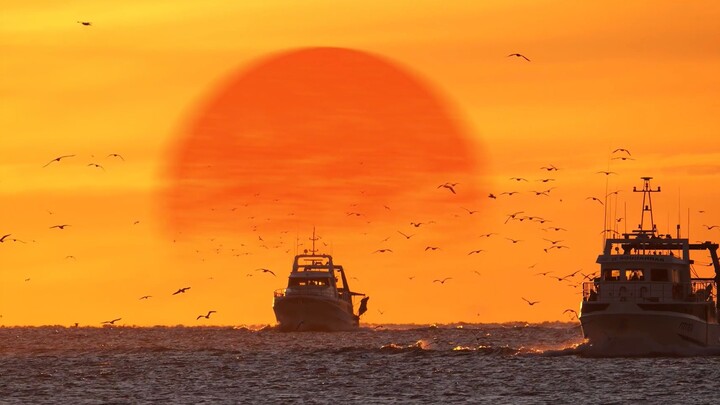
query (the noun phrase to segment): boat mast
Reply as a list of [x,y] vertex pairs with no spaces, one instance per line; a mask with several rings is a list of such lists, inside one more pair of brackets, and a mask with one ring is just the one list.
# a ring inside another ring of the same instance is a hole
[[315,243],[318,239],[319,241],[319,237],[316,237],[315,231],[315,227],[313,227],[313,235],[310,239],[312,242],[312,247],[311,254],[316,254]]
[[[640,177],[644,182],[642,190],[637,190],[637,188],[633,186],[633,192],[643,192],[643,198],[642,205],[641,220],[639,226],[640,233],[644,233],[648,232],[648,231],[654,235],[656,231],[654,221],[652,208],[651,193],[660,192],[661,188],[659,186],[654,190],[650,188],[650,181],[653,177]],[[645,216],[646,212],[649,213],[650,221],[650,229],[645,230],[644,226]]]

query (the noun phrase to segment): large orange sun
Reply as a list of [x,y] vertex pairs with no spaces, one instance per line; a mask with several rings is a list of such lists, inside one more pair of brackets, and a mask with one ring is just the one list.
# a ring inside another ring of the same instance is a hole
[[[235,227],[241,219],[254,218],[280,224],[342,225],[355,216],[371,217],[391,207],[427,210],[439,209],[444,200],[464,201],[479,196],[474,178],[478,173],[477,147],[439,96],[420,80],[388,60],[360,51],[337,48],[307,48],[275,55],[235,74],[217,87],[207,101],[198,107],[173,148],[168,172],[170,187],[164,198],[170,226],[174,229]],[[456,194],[436,187],[443,182],[457,182]]]

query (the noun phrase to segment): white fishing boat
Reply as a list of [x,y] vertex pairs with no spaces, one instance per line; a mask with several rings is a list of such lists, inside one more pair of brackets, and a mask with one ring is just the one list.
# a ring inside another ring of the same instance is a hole
[[[718,244],[707,241],[692,243],[686,238],[681,238],[678,224],[676,236],[659,234],[653,221],[651,194],[660,191],[659,187],[653,191],[650,186],[651,177],[643,177],[644,185],[642,190],[633,189],[634,192],[643,192],[643,198],[641,222],[638,230],[605,240],[604,249],[596,261],[600,264],[600,276],[589,282],[583,283],[583,297],[580,318],[583,333],[593,351],[613,355],[672,354],[684,354],[711,348],[720,348],[720,326],[718,322],[718,308],[717,287],[720,282],[720,265],[717,252]],[[694,276],[692,253],[706,251],[715,272],[715,278],[703,278]],[[649,216],[649,229],[644,228],[646,216]]]
[[287,288],[276,290],[274,294],[273,308],[280,331],[345,331],[358,329],[360,316],[366,311],[369,297],[363,298],[360,303],[358,314],[354,314],[353,303],[353,297],[365,295],[350,290],[343,265],[335,264],[331,255],[316,253],[314,243],[316,239],[313,235],[313,250],[295,256],[292,270],[288,278]]

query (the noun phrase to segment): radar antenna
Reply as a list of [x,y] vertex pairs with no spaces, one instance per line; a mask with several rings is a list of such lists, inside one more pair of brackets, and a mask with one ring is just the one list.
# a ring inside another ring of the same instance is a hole
[[315,247],[315,242],[320,239],[320,237],[316,237],[315,231],[315,227],[313,227],[313,236],[310,238],[308,239],[312,241],[312,249],[310,250],[311,254],[315,255],[317,251]]
[[[633,192],[642,192],[643,196],[641,218],[638,231],[641,233],[650,233],[655,235],[657,231],[654,221],[652,208],[651,193],[660,192],[661,188],[658,186],[655,190],[651,189],[650,184],[651,177],[641,177],[644,183],[642,190],[639,190],[635,187],[633,187]],[[650,229],[644,229],[645,213],[649,213],[650,225]]]

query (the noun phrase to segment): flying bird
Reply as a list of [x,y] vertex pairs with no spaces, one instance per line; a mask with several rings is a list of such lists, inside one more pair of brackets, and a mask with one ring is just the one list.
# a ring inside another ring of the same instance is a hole
[[200,320],[198,319],[205,317],[203,318],[209,319],[211,314],[214,313],[218,312],[217,311],[211,310],[212,311],[207,311],[209,312],[205,315],[201,315],[197,316],[196,320]]
[[398,230],[397,232],[399,233],[407,239],[410,239],[413,235],[414,237],[414,234],[410,235],[408,235]]
[[55,225],[48,228],[51,229],[56,228],[60,229],[63,229],[68,226],[72,226],[69,224],[63,224],[59,225]]
[[0,243],[3,243],[6,238],[10,236],[11,236],[11,234],[7,234],[1,237],[0,238]]
[[425,251],[430,250],[434,250],[432,251],[440,249],[439,247],[429,246],[428,245],[425,249]]
[[604,204],[599,198],[595,197],[590,196],[592,197],[587,197],[586,200],[590,199],[596,201],[602,205],[604,205]]
[[577,311],[576,311],[572,309],[567,309],[562,312],[564,313],[568,313],[568,312],[572,314],[576,319],[578,318]]
[[540,167],[541,170],[554,171],[560,170],[558,168],[551,164],[547,166]]
[[523,181],[528,182],[528,180],[524,178],[518,177],[511,177],[510,180],[514,180],[520,182],[518,181]]
[[517,215],[518,215],[525,212],[524,211],[521,211],[517,212],[510,214],[507,215],[507,218],[504,223],[506,223],[511,219],[515,219]]
[[471,210],[464,207],[460,207],[467,211],[471,215],[475,213],[480,212],[479,210]]
[[140,297],[139,300],[148,299],[152,297],[153,296],[147,295]]
[[711,230],[715,228],[720,228],[720,226],[716,225],[703,225],[705,224],[701,225],[707,228],[707,230]]
[[631,154],[629,150],[622,148],[617,148],[611,153],[623,152],[630,156]]
[[468,255],[477,254],[478,254],[484,251],[483,249],[479,249],[477,250],[473,250],[468,253]]
[[530,62],[530,59],[523,55],[519,53],[511,53],[513,54],[509,54],[507,57],[515,56],[516,57],[522,58],[529,62]]
[[456,192],[454,188],[454,184],[446,183],[445,184],[439,185],[438,188],[446,188],[452,192],[454,194],[456,194]]
[[380,253],[391,252],[391,253],[394,252],[390,249],[379,249],[373,252],[374,253]]
[[102,165],[95,163],[90,163],[86,166],[91,166],[102,169],[102,170],[106,170],[105,169]]
[[493,193],[489,193],[488,197],[493,199],[497,199],[497,195],[496,197]]
[[105,324],[114,325],[115,322],[120,320],[123,318],[118,318],[111,320],[107,321],[103,321],[102,324]]
[[84,26],[91,26],[92,24],[91,22],[87,21],[78,21],[76,22]]
[[619,156],[617,157],[613,157],[612,160],[624,160],[622,161],[629,160],[635,160],[634,158],[630,157],[623,156]]
[[611,174],[617,174],[616,172],[608,171],[599,171],[595,173],[598,174],[606,174],[604,175],[609,176]]
[[507,238],[506,239],[510,241],[514,244],[518,243],[519,242],[523,240],[518,240],[510,238],[505,237]]
[[76,155],[62,155],[64,156],[60,156],[53,159],[43,166],[44,167],[46,167],[55,161],[60,162],[60,160],[66,158],[73,157]]
[[520,297],[525,301],[531,306],[535,305],[536,304],[540,302],[538,301],[531,301],[523,297]]
[[447,277],[443,279],[442,280],[438,279],[433,280],[433,282],[438,282],[442,284],[443,284],[447,281],[453,278],[449,277]]
[[417,227],[421,227],[419,226],[423,225],[423,222],[410,222],[411,225],[417,228]]
[[115,153],[114,153],[107,155],[106,159],[108,157],[116,157],[124,161],[125,160],[122,155]]
[[183,287],[185,288],[180,288],[175,292],[171,295],[175,295],[180,293],[184,293],[192,287]]
[[261,271],[265,273],[269,273],[273,275],[274,276],[276,276],[274,272],[269,269],[265,268],[259,268],[255,270],[257,271]]

